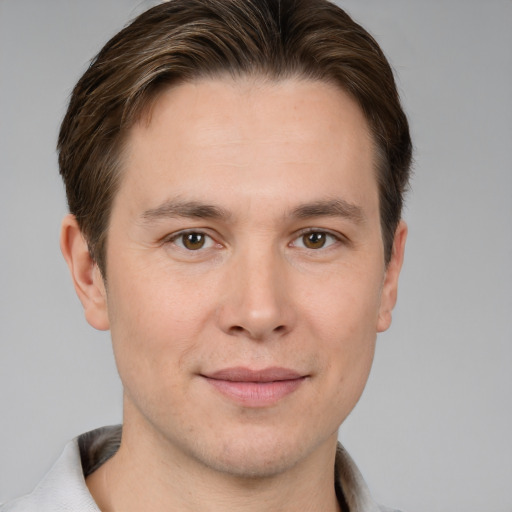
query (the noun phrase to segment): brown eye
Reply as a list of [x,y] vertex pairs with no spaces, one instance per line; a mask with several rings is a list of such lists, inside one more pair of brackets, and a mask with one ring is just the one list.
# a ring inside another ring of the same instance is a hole
[[189,250],[198,250],[204,247],[206,239],[206,236],[202,233],[189,232],[191,233],[186,233],[181,235],[181,240],[183,247]]
[[322,248],[326,244],[327,238],[327,234],[322,232],[311,232],[302,236],[302,240],[305,247],[309,249],[318,249]]

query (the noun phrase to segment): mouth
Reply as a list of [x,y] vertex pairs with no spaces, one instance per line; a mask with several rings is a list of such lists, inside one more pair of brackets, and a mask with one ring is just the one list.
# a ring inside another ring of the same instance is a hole
[[273,367],[260,370],[254,370],[242,367],[233,367],[224,369],[208,374],[201,375],[215,390],[225,397],[247,407],[264,407],[272,405],[294,392],[304,383],[308,376],[287,368]]

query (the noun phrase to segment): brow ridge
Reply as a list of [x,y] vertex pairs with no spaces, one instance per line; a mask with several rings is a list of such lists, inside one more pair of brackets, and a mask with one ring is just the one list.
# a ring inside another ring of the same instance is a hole
[[[144,211],[141,216],[144,221],[156,221],[160,219],[182,217],[188,218],[225,220],[231,216],[229,212],[221,207],[196,201],[167,200],[158,206]],[[345,200],[340,198],[335,199],[319,200],[299,205],[290,212],[289,216],[301,219],[305,219],[315,217],[342,217],[357,223],[361,223],[365,218],[362,208]]]
[[181,217],[192,218],[225,219],[230,216],[228,212],[222,208],[218,206],[207,204],[197,201],[167,200],[158,206],[144,211],[141,216],[144,221],[153,221],[161,219]]
[[292,210],[291,215],[300,219],[325,216],[330,217],[341,217],[359,223],[363,222],[365,218],[363,209],[359,206],[340,198],[331,199],[315,201],[310,203],[303,204]]

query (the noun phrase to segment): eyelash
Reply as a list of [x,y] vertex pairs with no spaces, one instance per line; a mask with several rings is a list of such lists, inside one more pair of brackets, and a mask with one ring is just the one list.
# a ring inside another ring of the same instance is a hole
[[290,245],[292,245],[298,240],[302,240],[309,235],[322,235],[326,237],[331,239],[331,242],[324,242],[328,245],[323,245],[317,248],[300,247],[298,248],[314,251],[318,251],[322,249],[326,250],[327,249],[335,244],[340,243],[344,241],[343,237],[340,235],[327,230],[318,228],[319,229],[307,229],[299,233],[299,235],[292,241]]
[[[340,235],[324,229],[310,229],[312,228],[300,232],[288,245],[302,249],[316,251],[323,249],[327,249],[335,244],[345,242],[344,238]],[[181,231],[173,234],[165,239],[164,238],[164,243],[170,243],[175,245],[181,249],[190,252],[199,252],[203,250],[212,248],[215,244],[221,246],[212,236],[201,230],[190,229],[190,230]],[[297,246],[296,242],[300,240],[304,241],[305,237],[312,235],[317,235],[324,236],[325,240],[323,244],[316,248],[302,246]],[[206,246],[202,245],[196,249],[192,249],[185,246],[182,239],[187,235],[196,235],[204,237]],[[177,243],[180,239],[182,243]],[[329,244],[329,239],[331,240]]]
[[[220,245],[213,238],[213,237],[201,230],[190,229],[190,230],[181,231],[173,234],[163,240],[165,244],[171,243],[175,245],[181,249],[191,252],[198,252],[202,249],[208,249],[215,245]],[[186,235],[197,235],[201,236],[205,238],[205,240],[209,240],[209,247],[202,246],[196,249],[190,249],[184,246],[183,239]],[[181,244],[176,242],[182,240]]]

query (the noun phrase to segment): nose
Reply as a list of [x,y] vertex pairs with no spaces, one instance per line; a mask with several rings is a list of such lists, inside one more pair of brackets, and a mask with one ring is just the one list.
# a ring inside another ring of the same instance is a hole
[[293,329],[296,318],[293,305],[290,279],[286,267],[286,262],[275,252],[269,251],[247,251],[232,260],[224,280],[222,298],[218,312],[218,319],[221,329],[230,335],[239,336],[261,341],[279,337],[288,333]]

